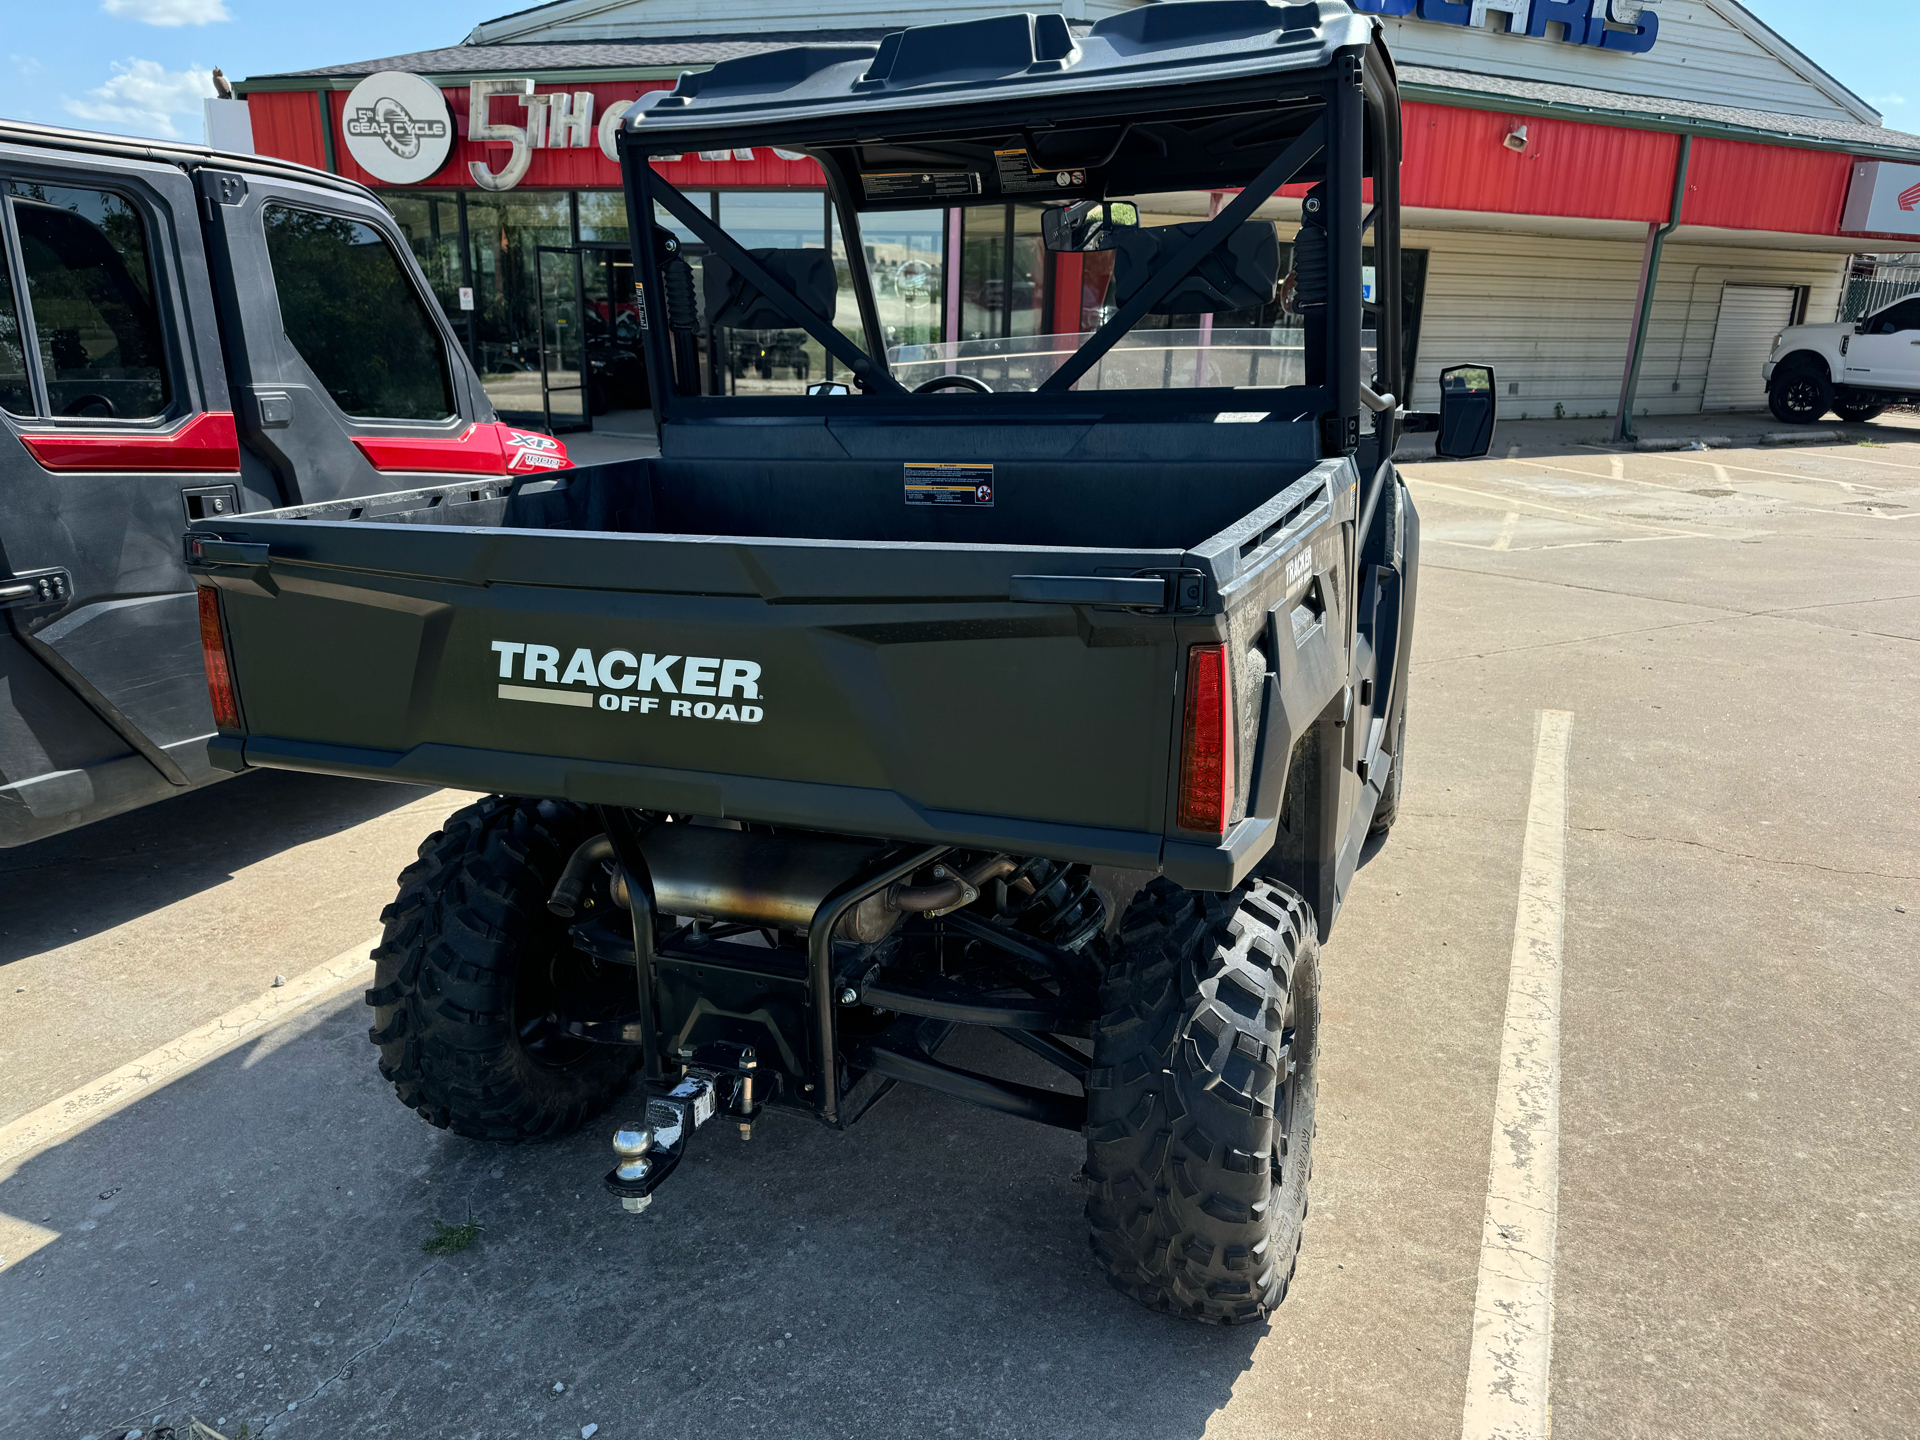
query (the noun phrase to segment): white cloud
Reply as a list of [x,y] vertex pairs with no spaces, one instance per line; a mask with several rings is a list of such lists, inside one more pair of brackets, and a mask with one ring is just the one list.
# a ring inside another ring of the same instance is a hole
[[102,10],[111,15],[135,19],[154,26],[169,27],[204,24],[232,19],[223,0],[102,0]]
[[134,58],[124,62],[113,62],[114,75],[103,85],[90,90],[84,99],[64,98],[64,109],[75,116],[113,129],[171,139],[181,137],[172,117],[200,113],[200,101],[215,94],[209,71],[196,66],[180,72],[168,72],[159,62]]

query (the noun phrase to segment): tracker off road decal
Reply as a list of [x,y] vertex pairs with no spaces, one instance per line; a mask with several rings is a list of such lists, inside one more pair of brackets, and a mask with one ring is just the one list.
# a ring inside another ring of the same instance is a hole
[[756,724],[764,718],[760,688],[761,665],[753,660],[610,650],[598,654],[586,647],[575,648],[563,668],[561,648],[542,644],[495,640],[490,645],[498,660],[498,699],[669,718]]

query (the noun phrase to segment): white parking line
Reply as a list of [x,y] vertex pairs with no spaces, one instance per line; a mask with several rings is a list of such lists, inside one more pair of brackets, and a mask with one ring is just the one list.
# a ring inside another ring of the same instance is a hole
[[1463,1441],[1481,1438],[1539,1438],[1550,1436],[1549,1384],[1558,1193],[1559,1043],[1568,757],[1573,717],[1571,712],[1546,710],[1539,714],[1493,1124],[1478,1281],[1462,1422]]
[[294,977],[257,1000],[248,1002],[0,1128],[0,1180],[10,1174],[14,1163],[77,1130],[84,1129],[188,1071],[305,1010],[349,990],[369,985],[374,971],[369,954],[381,939],[378,933],[327,962]]

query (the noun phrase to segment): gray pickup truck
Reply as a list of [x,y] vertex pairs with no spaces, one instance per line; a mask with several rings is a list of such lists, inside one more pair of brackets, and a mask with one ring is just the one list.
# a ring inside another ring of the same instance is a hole
[[[902,1083],[1085,1135],[1092,1248],[1118,1287],[1150,1306],[1216,1323],[1258,1319],[1284,1297],[1302,1232],[1314,1121],[1319,954],[1369,841],[1393,824],[1400,788],[1420,529],[1391,457],[1403,429],[1438,429],[1442,454],[1485,454],[1493,429],[1493,375],[1483,366],[1444,371],[1440,414],[1407,413],[1402,331],[1399,297],[1399,107],[1393,66],[1373,22],[1340,5],[1201,0],[1137,8],[1076,32],[1057,16],[1013,15],[727,61],[639,104],[619,132],[661,456],[490,487],[440,483],[192,525],[186,554],[214,619],[215,765],[293,768],[489,791],[425,842],[384,919],[370,1033],[400,1099],[433,1124],[497,1143],[553,1137],[623,1103],[606,1189],[642,1212],[704,1126],[722,1117],[745,1138],[770,1106],[844,1128]],[[1106,285],[1088,330],[889,350],[861,230],[898,212],[1010,200],[1033,209],[1047,247]],[[835,253],[744,247],[648,164],[651,156],[769,145],[818,160],[844,242]],[[1057,1078],[1046,1086],[940,1055],[961,1028],[994,1032]],[[810,358],[787,375],[743,375],[732,362],[742,333]],[[1216,191],[1212,217],[1153,224],[1157,194]],[[1290,320],[1275,310],[1292,214]]]
[[391,491],[401,485],[458,475],[498,495],[516,474],[565,460],[555,441],[501,426],[388,210],[360,184],[269,158],[0,122],[0,684],[0,847],[28,842],[225,777],[206,762],[215,723],[203,677],[202,617],[177,539],[189,521]]

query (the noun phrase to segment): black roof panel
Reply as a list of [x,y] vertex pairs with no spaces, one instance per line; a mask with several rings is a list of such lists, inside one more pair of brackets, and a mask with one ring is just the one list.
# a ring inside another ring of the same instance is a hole
[[695,148],[700,137],[778,130],[831,118],[890,128],[914,113],[994,108],[1012,114],[1052,99],[1081,100],[1132,90],[1184,90],[1326,67],[1341,48],[1367,46],[1375,26],[1340,0],[1278,5],[1267,0],[1164,0],[1100,20],[1083,34],[1056,14],[1015,14],[957,23],[918,26],[889,34],[877,44],[810,45],[723,61],[707,71],[683,76],[674,90],[642,97],[624,129],[645,134],[644,149],[665,154]]

